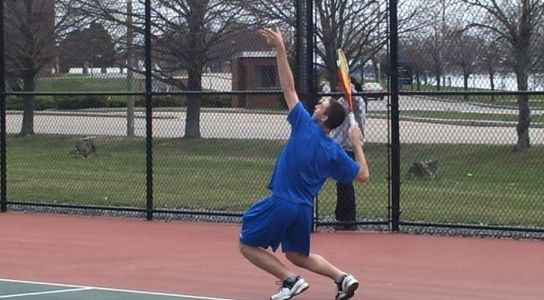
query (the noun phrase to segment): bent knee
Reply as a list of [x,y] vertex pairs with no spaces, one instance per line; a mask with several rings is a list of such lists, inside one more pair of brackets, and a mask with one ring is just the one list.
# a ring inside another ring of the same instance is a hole
[[253,250],[257,248],[253,246],[247,245],[239,241],[238,248],[241,254],[245,256]]
[[249,246],[244,244],[240,242],[238,245],[238,250],[239,248],[240,253],[244,254],[245,251],[246,253]]
[[300,253],[294,252],[289,252],[285,253],[285,255],[288,260],[297,266],[302,267],[304,267],[306,264],[308,257],[307,257]]

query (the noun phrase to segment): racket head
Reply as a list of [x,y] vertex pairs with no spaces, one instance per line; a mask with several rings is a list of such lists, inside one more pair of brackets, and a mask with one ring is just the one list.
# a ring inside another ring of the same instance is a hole
[[344,53],[341,49],[337,49],[337,56],[338,78],[342,87],[345,98],[348,103],[348,107],[350,112],[352,111],[352,96],[351,83],[348,63],[346,57]]

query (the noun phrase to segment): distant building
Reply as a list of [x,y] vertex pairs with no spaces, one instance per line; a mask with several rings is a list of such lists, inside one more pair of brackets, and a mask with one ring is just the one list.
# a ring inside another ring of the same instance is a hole
[[[248,51],[241,52],[234,56],[232,62],[232,90],[236,91],[275,90],[280,89],[279,78],[277,73],[276,54],[274,51]],[[282,108],[282,96],[276,95],[239,95],[234,97],[233,102],[233,107],[242,107],[251,109],[268,108]]]

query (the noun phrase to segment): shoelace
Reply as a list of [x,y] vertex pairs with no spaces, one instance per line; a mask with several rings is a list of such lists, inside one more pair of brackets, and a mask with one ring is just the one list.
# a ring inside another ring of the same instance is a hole
[[337,292],[341,292],[343,289],[343,283],[345,279],[347,276],[348,275],[343,275],[340,282],[335,282],[337,286]]
[[278,280],[277,282],[276,280],[276,284],[281,286],[278,288],[278,292],[282,293],[287,294],[291,291],[290,290],[295,283],[296,281],[292,283],[291,282]]

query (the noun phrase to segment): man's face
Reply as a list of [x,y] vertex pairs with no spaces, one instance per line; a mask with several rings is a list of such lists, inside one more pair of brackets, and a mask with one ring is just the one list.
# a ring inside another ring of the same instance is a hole
[[334,91],[338,92],[342,92],[343,90],[343,89],[342,85],[340,81],[338,81],[336,87],[335,86],[336,90]]
[[330,105],[329,99],[327,98],[323,98],[316,104],[315,109],[312,118],[317,121],[322,122],[326,120],[327,119],[326,112],[328,109]]

